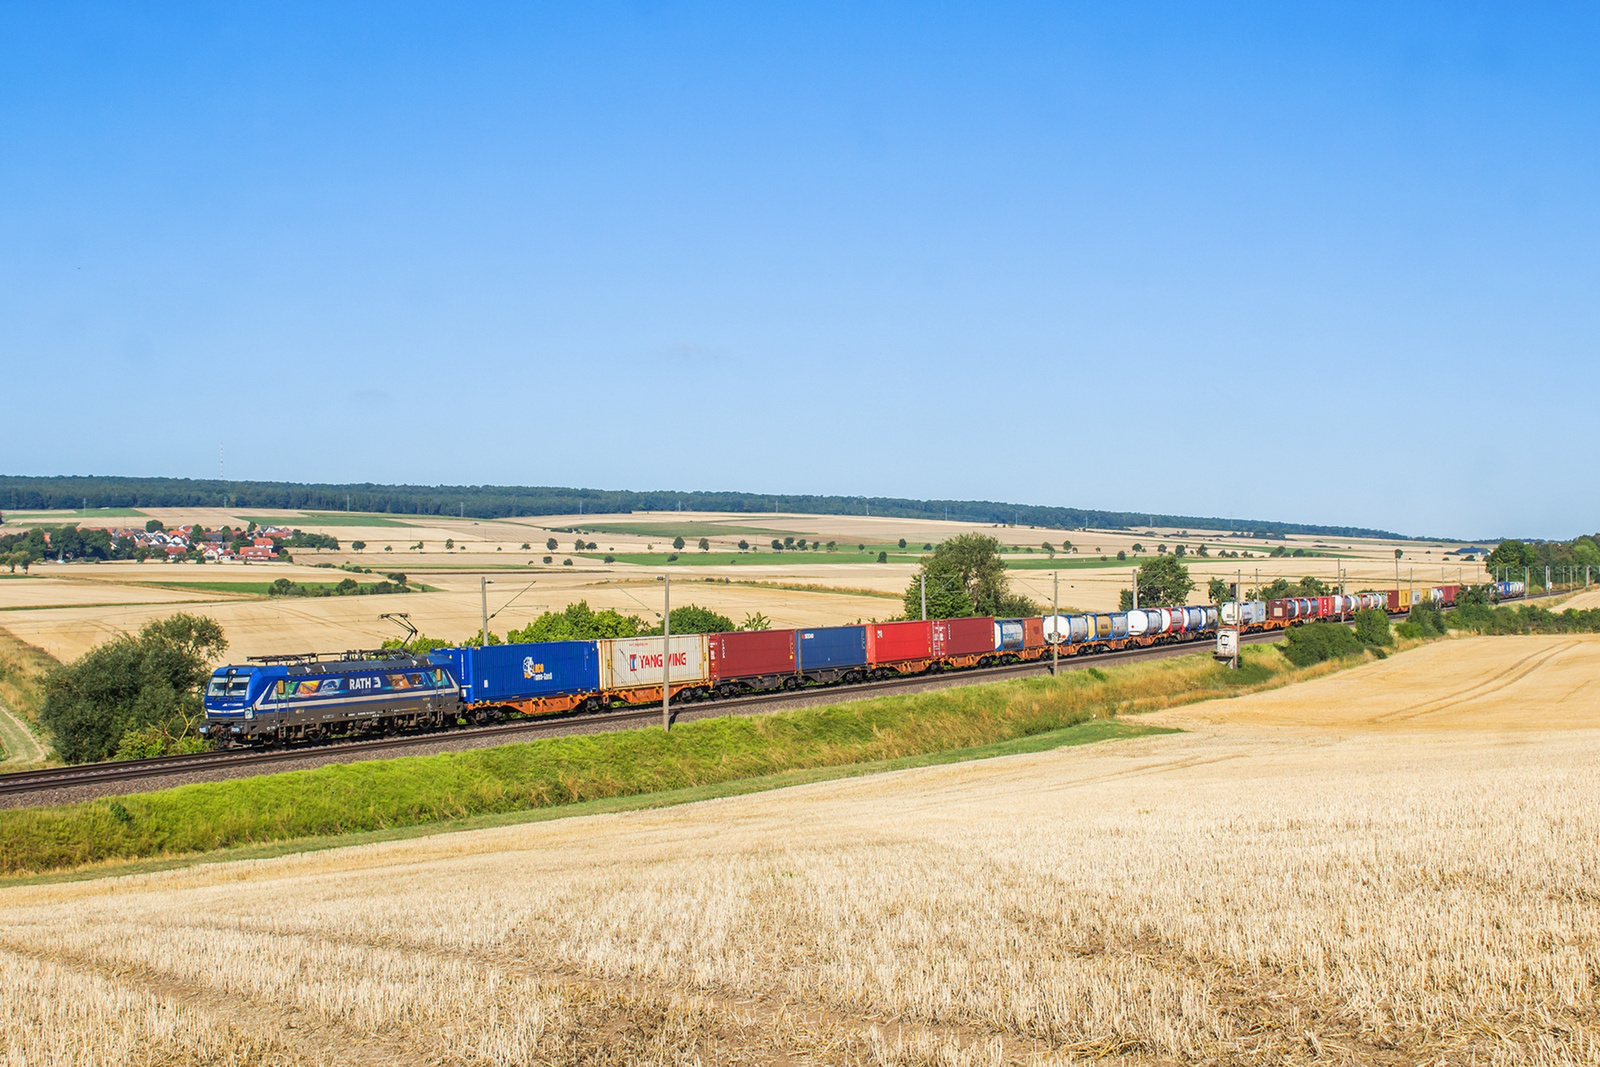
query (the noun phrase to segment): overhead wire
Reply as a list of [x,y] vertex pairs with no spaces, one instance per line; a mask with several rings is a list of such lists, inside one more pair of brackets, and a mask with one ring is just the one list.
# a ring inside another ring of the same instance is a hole
[[488,616],[488,620],[492,621],[496,617],[513,603],[534,584],[536,584],[537,578],[529,583],[519,591],[509,600],[497,610]]
[[660,612],[644,604],[631,594],[620,584],[607,579],[603,584],[616,585],[619,591],[637,604],[643,609],[658,618],[662,617]]

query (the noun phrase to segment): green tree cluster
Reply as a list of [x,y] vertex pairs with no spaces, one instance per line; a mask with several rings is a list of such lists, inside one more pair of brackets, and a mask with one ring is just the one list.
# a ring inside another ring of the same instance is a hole
[[389,574],[386,581],[362,585],[350,578],[343,579],[336,585],[296,583],[287,578],[278,578],[268,588],[269,597],[315,597],[394,594],[412,592],[403,573]]
[[1414,639],[1442,636],[1449,631],[1442,609],[1433,600],[1424,600],[1410,607],[1406,621],[1396,628],[1400,636]]
[[1288,598],[1304,598],[1330,595],[1334,590],[1326,583],[1312,576],[1308,576],[1295,583],[1283,578],[1279,578],[1257,590],[1252,598],[1258,600],[1270,600]]
[[10,564],[14,558],[17,565],[23,565],[21,557],[26,554],[28,563],[43,559],[88,560],[134,559],[137,546],[125,538],[113,538],[108,531],[101,529],[81,529],[71,524],[33,527],[19,533],[0,535],[0,557]]
[[381,649],[408,652],[415,654],[423,654],[441,648],[455,647],[454,643],[446,640],[434,638],[420,634],[409,641],[396,638],[384,640],[380,646]]
[[645,631],[645,625],[638,616],[624,615],[612,609],[596,612],[588,604],[586,599],[569,605],[559,612],[545,612],[520,629],[510,631],[507,635],[508,640],[515,643],[622,638],[638,636]]
[[1384,611],[1373,608],[1359,610],[1354,617],[1354,634],[1363,645],[1373,647],[1386,647],[1394,645],[1394,638],[1388,616]]
[[1453,628],[1484,634],[1556,634],[1600,632],[1600,609],[1568,609],[1558,613],[1532,604],[1492,607],[1480,604],[1460,607],[1447,615],[1447,622]]
[[301,548],[337,550],[340,546],[338,539],[330,535],[313,532],[305,532],[294,528],[289,536],[281,541],[282,546],[289,548]]
[[[1139,608],[1150,608],[1184,605],[1195,585],[1186,566],[1176,556],[1158,555],[1140,564],[1136,572]],[[1131,590],[1123,590],[1120,595],[1120,610],[1127,611],[1133,607],[1133,594]]]
[[124,758],[203,748],[196,730],[204,716],[200,692],[210,673],[209,663],[228,647],[221,627],[209,617],[179,614],[146,624],[136,635],[123,635],[92,649],[76,660],[46,673],[42,681],[44,699],[39,720],[52,734],[57,752],[69,764],[103,760],[115,755]]
[[[1600,534],[1583,535],[1570,542],[1525,542],[1518,540],[1504,540],[1483,560],[1491,576],[1503,575],[1506,580],[1522,580],[1525,569],[1531,591],[1545,589],[1545,568],[1555,572],[1568,569],[1580,580],[1583,567],[1600,570]],[[1557,575],[1552,574],[1552,579],[1557,581]]]
[[1296,666],[1305,667],[1328,659],[1354,655],[1363,651],[1366,646],[1351,629],[1335,623],[1319,622],[1291,628],[1287,633],[1280,649],[1285,658]]
[[967,533],[947,539],[933,548],[931,554],[923,557],[918,575],[913,577],[903,598],[905,618],[921,618],[923,580],[926,581],[928,618],[945,618],[980,616],[1015,617],[1038,614],[1039,608],[1029,598],[1012,592],[997,539],[983,534]]
[[[705,633],[731,632],[738,629],[729,617],[691,604],[683,607],[673,609],[671,613],[671,630],[673,635]],[[664,630],[658,624],[642,632],[641,636],[660,636]]]

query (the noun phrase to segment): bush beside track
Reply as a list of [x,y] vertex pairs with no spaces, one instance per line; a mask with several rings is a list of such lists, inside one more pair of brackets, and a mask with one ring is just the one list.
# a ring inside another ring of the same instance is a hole
[[[1207,656],[1097,668],[1044,677],[866,700],[751,718],[716,718],[681,724],[668,735],[658,728],[558,738],[443,755],[363,762],[192,786],[53,808],[0,810],[0,872],[15,875],[113,861],[188,855],[226,848],[436,824],[476,816],[533,811],[610,798],[659,796],[665,791],[738,782],[805,769],[832,768],[839,775],[881,768],[881,762],[954,752],[1066,731],[1054,745],[1071,743],[1071,728],[1094,718],[1101,720],[1279,685],[1338,668],[1337,663],[1294,669],[1270,645],[1246,648],[1246,671],[1231,672]],[[1149,731],[1120,722],[1097,736],[1125,736]]]

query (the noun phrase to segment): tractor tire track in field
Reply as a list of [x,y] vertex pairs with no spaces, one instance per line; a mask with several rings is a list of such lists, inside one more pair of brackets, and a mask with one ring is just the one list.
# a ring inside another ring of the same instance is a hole
[[1578,642],[1572,641],[1557,647],[1539,650],[1531,653],[1488,678],[1477,681],[1462,689],[1436,698],[1411,704],[1373,717],[1369,722],[1380,723],[1408,721],[1437,713],[1478,698],[1501,691],[1522,680],[1553,659],[1577,646]]
[[0,760],[0,771],[15,770],[45,762],[47,754],[43,746],[22,718],[10,710],[4,703],[0,703],[0,744],[4,749],[4,758]]
[[[94,979],[184,1011],[238,1043],[253,1046],[273,1063],[379,1065],[464,1061],[462,1054],[483,1031],[514,1024],[520,1000],[533,1000],[536,1010],[554,997],[566,1018],[549,1027],[555,1038],[536,1060],[553,1066],[658,1062],[662,1052],[678,1052],[665,1060],[742,1064],[797,1064],[824,1061],[847,1049],[858,1062],[873,1044],[925,1043],[962,1048],[976,1044],[1005,1045],[1004,1037],[957,1025],[931,1025],[860,1015],[798,1000],[780,990],[754,994],[684,987],[655,979],[595,976],[572,964],[518,959],[515,955],[359,938],[318,936],[308,939],[328,948],[417,953],[466,971],[496,993],[493,1004],[467,1003],[459,1018],[423,1020],[380,1028],[360,1026],[304,1002],[254,992],[219,975],[219,983],[184,977],[148,963],[89,953],[0,944],[0,952]],[[694,1018],[698,1033],[673,1033],[684,1015]]]

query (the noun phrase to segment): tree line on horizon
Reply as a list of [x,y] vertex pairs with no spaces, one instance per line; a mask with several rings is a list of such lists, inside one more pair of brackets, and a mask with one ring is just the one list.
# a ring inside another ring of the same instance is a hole
[[352,511],[403,516],[452,516],[495,519],[519,515],[614,514],[641,511],[691,510],[754,514],[778,512],[827,515],[871,514],[875,516],[1075,529],[1087,527],[1115,529],[1156,526],[1192,527],[1259,536],[1298,534],[1318,536],[1397,538],[1395,533],[1368,528],[1013,504],[993,501],[939,500],[856,496],[579,489],[567,487],[382,485],[370,483],[324,484],[110,476],[0,476],[0,510],[53,510],[91,508],[194,507],[256,508],[313,511]]

